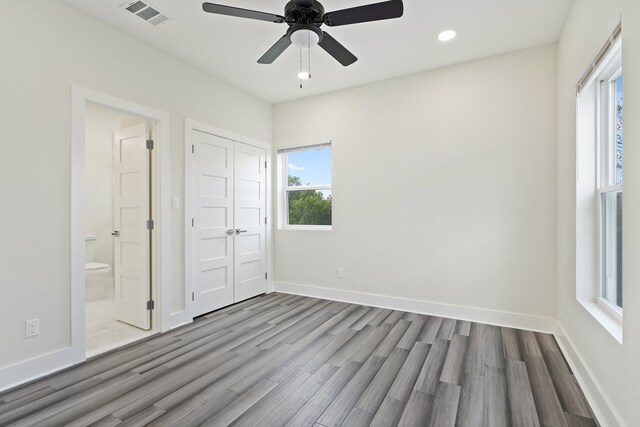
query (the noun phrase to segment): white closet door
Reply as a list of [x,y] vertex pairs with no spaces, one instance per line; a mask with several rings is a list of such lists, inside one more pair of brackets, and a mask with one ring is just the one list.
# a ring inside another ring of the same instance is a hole
[[234,222],[236,233],[234,251],[235,289],[235,303],[259,294],[266,292],[266,227],[265,223],[266,213],[266,170],[265,166],[266,150],[240,143],[235,143],[235,211]]
[[118,235],[114,238],[115,250],[115,293],[116,319],[146,330],[151,328],[151,313],[147,308],[147,301],[151,300],[150,283],[150,232],[147,228],[147,221],[150,217],[150,172],[149,151],[146,147],[146,141],[149,134],[145,122],[121,130],[115,135],[114,142],[115,176],[114,191],[115,214],[114,225]]
[[207,133],[191,130],[192,142],[194,151],[192,184],[194,216],[192,248],[193,264],[194,317],[234,303],[233,241],[234,237],[233,222],[233,142]]

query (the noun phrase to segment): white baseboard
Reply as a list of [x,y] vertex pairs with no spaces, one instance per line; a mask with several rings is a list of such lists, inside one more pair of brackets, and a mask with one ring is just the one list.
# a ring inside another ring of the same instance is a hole
[[596,417],[602,427],[616,426],[625,427],[624,423],[621,419],[610,399],[601,391],[602,389],[589,368],[569,337],[562,324],[558,322],[557,332],[554,334],[559,345],[568,363]]
[[510,312],[490,310],[479,308],[445,304],[419,300],[387,296],[367,293],[291,283],[274,281],[274,291],[326,299],[417,313],[457,319],[528,330],[550,333],[555,333],[557,321],[551,318]]
[[7,366],[0,368],[0,392],[7,390],[69,367],[73,365],[73,356],[71,346]]

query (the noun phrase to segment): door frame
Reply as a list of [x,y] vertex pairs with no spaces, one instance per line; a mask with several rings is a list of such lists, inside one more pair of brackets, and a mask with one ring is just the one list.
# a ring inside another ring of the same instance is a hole
[[206,124],[189,118],[185,118],[185,152],[185,193],[184,202],[185,214],[184,221],[185,243],[184,251],[185,279],[185,305],[187,321],[193,321],[193,307],[192,294],[193,290],[192,273],[192,247],[193,241],[191,220],[193,216],[192,178],[193,166],[191,146],[193,143],[190,136],[191,130],[196,130],[236,142],[259,148],[265,149],[267,166],[266,171],[266,204],[265,211],[267,216],[266,235],[265,266],[267,275],[266,293],[273,292],[273,273],[272,242],[274,218],[272,199],[272,146],[267,143]]
[[151,152],[152,171],[151,188],[152,199],[151,214],[155,224],[152,232],[151,275],[152,297],[156,302],[156,307],[152,312],[152,331],[163,332],[171,328],[171,290],[169,285],[171,276],[170,219],[170,117],[168,113],[76,85],[72,85],[71,118],[70,246],[70,268],[71,290],[70,300],[71,334],[71,363],[75,364],[86,360],[85,337],[85,289],[84,266],[85,260],[84,247],[84,223],[85,145],[86,107],[88,103],[140,116],[153,122],[154,148]]

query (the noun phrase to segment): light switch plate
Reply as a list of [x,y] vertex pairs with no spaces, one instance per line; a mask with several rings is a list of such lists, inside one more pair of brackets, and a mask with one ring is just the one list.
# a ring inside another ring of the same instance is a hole
[[173,197],[172,200],[172,209],[175,210],[179,210],[180,208],[180,201],[179,197]]

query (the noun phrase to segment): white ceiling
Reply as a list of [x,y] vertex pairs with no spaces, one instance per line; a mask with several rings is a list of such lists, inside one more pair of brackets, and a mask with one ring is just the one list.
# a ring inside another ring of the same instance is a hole
[[[330,28],[322,27],[360,59],[352,65],[344,68],[318,46],[311,49],[311,77],[300,90],[296,75],[299,67],[299,50],[292,45],[271,65],[257,64],[257,59],[286,32],[287,25],[204,13],[199,0],[148,0],[151,4],[170,17],[168,22],[154,27],[120,7],[126,0],[62,0],[62,1],[208,72],[268,102],[275,103],[332,91],[498,54],[546,44],[557,41],[573,0],[404,0],[404,17],[397,19]],[[283,15],[286,0],[210,0],[217,3]],[[320,0],[327,11],[362,5],[381,0]],[[455,29],[459,36],[450,43],[439,42],[435,36],[444,29]]]

